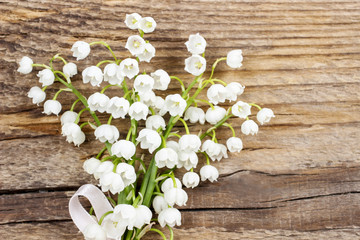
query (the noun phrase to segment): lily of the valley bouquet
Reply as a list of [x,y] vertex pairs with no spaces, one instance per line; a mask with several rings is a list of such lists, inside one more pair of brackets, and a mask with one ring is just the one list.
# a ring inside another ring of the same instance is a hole
[[[249,118],[253,106],[258,110],[256,118],[261,125],[267,122],[274,116],[272,110],[237,100],[246,88],[237,82],[227,83],[215,77],[214,71],[218,63],[224,61],[230,68],[241,68],[243,59],[241,50],[231,50],[226,57],[217,59],[213,64],[209,75],[205,74],[207,63],[205,58],[206,40],[199,34],[191,35],[185,44],[190,54],[185,61],[185,70],[194,78],[187,87],[179,77],[169,75],[165,70],[159,69],[151,73],[140,67],[141,62],[149,62],[155,55],[155,47],[143,36],[154,31],[157,23],[150,17],[141,17],[137,12],[126,16],[125,25],[131,29],[138,30],[139,34],[128,37],[125,47],[130,54],[119,59],[106,42],[87,43],[80,40],[74,43],[71,50],[77,61],[85,59],[90,53],[91,46],[100,44],[108,48],[112,57],[82,70],[82,80],[84,84],[94,87],[97,91],[89,96],[85,96],[76,89],[72,83],[72,77],[78,73],[77,65],[66,60],[58,54],[51,58],[49,65],[35,63],[28,57],[23,57],[20,62],[19,73],[29,74],[35,66],[43,69],[37,73],[41,87],[33,86],[28,93],[34,104],[41,104],[46,98],[46,90],[50,88],[61,87],[52,98],[45,101],[43,112],[48,115],[52,114],[59,115],[62,110],[62,105],[57,99],[60,93],[76,95],[77,99],[61,116],[62,134],[68,142],[78,146],[87,139],[82,129],[87,125],[93,128],[96,139],[105,145],[96,156],[85,161],[83,165],[84,170],[97,180],[102,191],[90,184],[82,186],[71,199],[69,205],[70,215],[79,229],[87,240],[123,239],[139,239],[148,231],[156,232],[166,239],[165,234],[159,228],[169,227],[170,239],[173,239],[172,227],[181,225],[181,213],[176,207],[186,206],[188,196],[184,188],[196,188],[200,181],[217,181],[220,172],[211,163],[228,157],[228,152],[241,152],[243,144],[236,131],[228,122],[228,118],[235,117],[242,121],[241,130],[242,134],[253,135],[258,132],[258,124]],[[228,127],[233,135],[224,144],[217,141],[216,133],[219,127]],[[169,94],[164,98],[157,95],[167,90],[170,83],[179,84],[181,91],[175,94]],[[79,202],[78,196],[86,196],[93,207],[87,212]],[[119,132],[118,126],[124,124],[124,118],[130,118],[130,125],[127,132]],[[188,127],[188,123],[204,125],[200,131],[194,131]],[[56,59],[63,62],[62,71],[54,68],[53,63]],[[82,115],[87,111],[92,117],[92,121],[82,121]],[[231,108],[226,109],[218,105],[227,101],[234,103]],[[116,88],[116,96],[110,96],[105,93],[108,88]],[[184,126],[184,134],[173,130],[174,125]],[[100,122],[98,114],[108,114],[107,122]],[[175,170],[183,167],[187,172],[180,177]],[[207,99],[200,99],[199,94],[206,90]],[[101,192],[110,192],[107,197]]]

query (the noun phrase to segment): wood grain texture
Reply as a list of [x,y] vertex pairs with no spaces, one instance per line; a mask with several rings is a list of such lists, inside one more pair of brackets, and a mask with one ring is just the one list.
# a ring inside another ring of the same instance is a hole
[[[258,136],[241,136],[244,143],[243,151],[217,163],[221,176],[216,184],[203,183],[195,190],[187,190],[190,202],[182,209],[183,225],[175,230],[177,239],[358,239],[360,234],[360,150],[359,146],[360,136],[360,1],[253,0],[247,1],[188,0],[184,1],[120,1],[116,0],[96,1],[0,0],[0,235],[5,239],[82,239],[67,213],[67,204],[70,197],[78,187],[85,183],[97,183],[82,170],[82,161],[96,154],[102,145],[94,141],[92,130],[85,126],[88,141],[79,148],[65,143],[57,117],[41,115],[42,107],[32,105],[26,94],[30,87],[37,84],[36,72],[23,76],[16,72],[17,62],[25,54],[42,63],[46,63],[50,57],[59,52],[66,58],[72,61],[70,46],[77,40],[91,41],[106,40],[120,58],[130,56],[124,47],[128,35],[135,34],[124,26],[123,20],[126,13],[138,12],[144,16],[153,16],[158,23],[157,30],[146,38],[156,47],[156,55],[151,64],[144,64],[144,70],[149,71],[161,68],[184,79],[187,84],[193,79],[184,72],[184,59],[189,56],[184,43],[190,34],[200,32],[208,42],[206,55],[209,65],[217,58],[225,55],[230,49],[241,48],[244,54],[243,68],[233,71],[221,63],[215,76],[228,82],[237,81],[247,86],[241,100],[255,102],[273,109],[276,116],[271,123],[261,127]],[[79,70],[111,56],[103,47],[95,46],[90,57],[78,63]],[[74,80],[75,85],[87,96],[98,90],[82,84],[78,75]],[[221,128],[217,135],[223,144],[231,134],[227,128]],[[115,120],[123,137],[130,123]],[[230,121],[239,135],[241,122],[233,117]],[[174,93],[180,90],[175,82],[168,91]],[[192,132],[198,132],[202,126],[191,125]],[[108,89],[109,96],[119,94],[115,89]],[[50,87],[48,97],[54,96],[55,90]],[[60,100],[68,99],[70,95],[60,95]],[[70,101],[63,105],[64,109],[70,109]],[[157,235],[149,235],[147,239],[157,239]],[[106,121],[105,116],[100,116],[101,121]]]

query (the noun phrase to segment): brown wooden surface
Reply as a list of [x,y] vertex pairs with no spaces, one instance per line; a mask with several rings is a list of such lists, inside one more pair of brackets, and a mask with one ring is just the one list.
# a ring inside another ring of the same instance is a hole
[[[134,32],[125,28],[123,21],[126,13],[138,12],[144,16],[153,16],[158,23],[157,31],[147,37],[157,49],[157,57],[144,69],[151,71],[160,67],[190,82],[190,76],[183,71],[184,60],[188,55],[184,44],[189,34],[199,32],[208,40],[207,55],[209,64],[232,49],[241,48],[244,54],[243,68],[238,71],[231,70],[223,64],[219,65],[218,77],[228,82],[237,80],[247,86],[242,97],[244,101],[255,102],[273,109],[276,116],[271,123],[261,127],[258,136],[243,136],[244,150],[239,154],[230,154],[230,158],[216,164],[222,176],[216,184],[203,183],[195,190],[188,190],[189,202],[182,210],[184,224],[175,230],[177,239],[360,239],[360,233],[360,60],[360,1],[305,0],[301,1],[217,1],[213,0],[195,1],[51,1],[47,0],[11,1],[0,0],[0,201],[0,235],[5,239],[82,239],[68,214],[67,204],[70,197],[82,183],[96,182],[82,170],[82,162],[100,149],[102,144],[87,142],[79,148],[66,143],[60,133],[59,118],[41,115],[42,108],[32,105],[26,94],[30,87],[37,84],[36,72],[24,76],[16,73],[17,63],[23,55],[28,55],[40,63],[46,63],[50,57],[59,52],[71,60],[70,46],[77,40],[91,41],[106,40],[119,57],[129,56],[123,47],[127,37]],[[91,57],[78,63],[80,70],[110,55],[101,47],[94,47]],[[95,91],[88,85],[75,84],[88,96]],[[225,127],[218,135],[222,143],[231,135]],[[230,120],[239,134],[241,122],[234,118]],[[115,121],[122,135],[129,125],[120,125],[120,121]],[[89,141],[94,139],[90,128],[85,128]],[[176,92],[179,86],[175,83],[169,91]],[[147,239],[156,239],[157,235],[149,235]],[[199,126],[192,126],[193,131],[199,130]],[[70,108],[69,101],[63,108]],[[82,81],[78,76],[74,82]]]

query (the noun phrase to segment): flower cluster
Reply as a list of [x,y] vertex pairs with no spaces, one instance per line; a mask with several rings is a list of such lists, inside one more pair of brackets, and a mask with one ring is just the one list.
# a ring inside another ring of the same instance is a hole
[[[141,62],[150,62],[156,52],[152,44],[144,38],[144,34],[154,32],[157,23],[150,17],[142,17],[136,13],[126,15],[125,23],[128,28],[138,30],[139,34],[128,37],[125,46],[130,55],[118,59],[109,45],[104,42],[87,43],[82,41],[75,42],[70,50],[77,61],[84,59],[90,54],[92,45],[99,44],[108,48],[113,57],[83,69],[81,73],[82,82],[96,88],[106,85],[86,98],[73,86],[72,81],[79,71],[76,63],[68,62],[58,54],[51,59],[49,65],[35,64],[28,56],[20,60],[18,72],[25,74],[31,73],[34,67],[44,68],[37,73],[41,87],[33,86],[27,94],[35,105],[44,102],[44,113],[58,115],[63,108],[57,97],[62,92],[72,92],[78,98],[69,109],[61,114],[62,135],[66,137],[66,141],[79,147],[86,139],[83,127],[89,124],[94,130],[95,139],[106,145],[96,156],[86,160],[83,165],[85,171],[94,176],[103,192],[110,192],[116,201],[109,198],[115,209],[98,219],[98,224],[89,224],[83,232],[85,239],[120,239],[126,235],[128,240],[133,236],[141,237],[145,232],[151,230],[163,234],[160,230],[152,228],[152,208],[158,216],[157,221],[161,227],[172,227],[181,225],[181,213],[176,207],[185,206],[189,197],[183,187],[195,188],[203,181],[215,182],[219,177],[219,171],[210,162],[228,158],[228,152],[239,153],[243,148],[243,142],[229,122],[229,119],[242,119],[241,132],[246,135],[256,135],[260,126],[250,118],[253,108],[259,109],[255,118],[261,125],[270,121],[274,114],[270,108],[261,108],[259,105],[238,100],[246,88],[238,82],[227,83],[213,76],[218,62],[225,61],[230,68],[241,68],[243,58],[241,50],[231,50],[226,57],[217,59],[212,66],[209,77],[204,76],[207,65],[205,54],[207,43],[204,37],[198,33],[190,36],[185,45],[191,56],[185,59],[185,71],[194,76],[193,80],[187,87],[179,77],[169,75],[165,70],[161,69],[148,73],[139,66]],[[173,80],[181,84],[181,93],[169,94],[163,99],[159,93],[166,90]],[[216,131],[221,127],[228,127],[233,135],[221,144],[216,137]],[[58,83],[64,86],[50,99],[46,100],[46,89]],[[198,132],[190,132],[187,121],[193,124],[208,125],[208,128]],[[130,118],[130,125],[124,132],[118,130],[120,120]],[[182,135],[172,130],[175,124],[183,125],[186,132]],[[182,181],[175,176],[175,169],[183,168],[187,171],[182,177]],[[64,64],[62,70],[56,70],[52,63],[56,60],[61,60]],[[88,112],[94,120],[80,123],[84,112]],[[98,119],[99,114],[108,114],[108,120],[105,124]],[[104,93],[109,87],[119,90],[116,95]],[[206,90],[207,99],[199,99],[199,93]],[[219,105],[226,102],[235,104],[227,109]],[[139,129],[139,121],[145,121],[145,128]],[[82,104],[82,108],[75,112],[77,103]],[[147,165],[146,156],[152,157]]]

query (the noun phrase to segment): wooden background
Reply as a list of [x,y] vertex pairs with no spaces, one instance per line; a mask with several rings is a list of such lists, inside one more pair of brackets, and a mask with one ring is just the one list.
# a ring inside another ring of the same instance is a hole
[[[36,72],[23,76],[16,72],[18,61],[26,54],[39,63],[47,63],[50,57],[59,52],[72,61],[70,47],[77,40],[91,41],[106,40],[121,58],[129,55],[123,47],[127,37],[135,32],[125,28],[123,21],[126,13],[139,12],[142,16],[153,16],[158,24],[156,32],[145,36],[158,50],[152,64],[144,66],[149,72],[160,67],[190,82],[190,76],[183,71],[184,59],[189,56],[184,44],[189,34],[200,32],[208,41],[207,54],[209,64],[232,49],[242,48],[244,55],[243,67],[238,72],[221,63],[216,76],[228,82],[237,80],[247,87],[242,97],[244,101],[255,102],[273,109],[277,117],[270,123],[261,127],[258,136],[243,136],[244,150],[239,154],[231,154],[230,158],[215,165],[220,169],[221,177],[216,184],[202,183],[197,189],[188,191],[189,199],[187,206],[182,209],[183,225],[176,229],[176,239],[360,239],[360,73],[360,1],[305,0],[293,1],[278,0],[218,1],[214,0],[192,1],[128,1],[32,0],[26,1],[0,0],[0,205],[0,235],[5,239],[83,239],[69,217],[67,206],[70,197],[78,187],[94,180],[82,170],[82,162],[97,152],[102,145],[86,143],[79,148],[64,142],[58,117],[41,115],[42,108],[32,104],[26,95],[31,86],[38,85]],[[93,48],[91,57],[78,63],[81,70],[101,59],[112,57],[101,46]],[[225,127],[219,134],[221,143],[231,134]],[[78,84],[87,96],[96,89]],[[230,119],[239,135],[241,121]],[[90,129],[85,127],[89,141],[94,138]],[[127,126],[115,121],[123,134]],[[51,86],[48,93],[52,96],[55,91]],[[170,92],[178,90],[176,82]],[[63,109],[70,108],[68,100]],[[78,76],[74,82],[82,82]],[[60,98],[65,100],[66,93]]]

